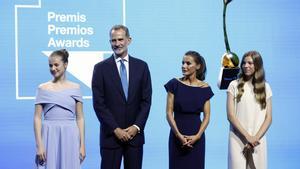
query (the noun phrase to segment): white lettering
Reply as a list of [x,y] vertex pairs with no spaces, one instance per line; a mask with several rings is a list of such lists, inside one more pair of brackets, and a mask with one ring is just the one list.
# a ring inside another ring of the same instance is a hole
[[48,12],[48,22],[52,21],[59,22],[86,22],[87,20],[87,19],[86,15],[82,14],[81,15],[78,11],[76,14],[60,14],[53,12]]
[[48,35],[51,35],[52,32],[55,31],[55,25],[49,24],[48,27]]
[[48,12],[48,22],[49,22],[53,19],[55,18],[55,13],[53,12]]
[[84,47],[86,48],[90,46],[90,44],[88,40],[83,40],[85,39],[81,38],[78,40],[60,40],[62,39],[55,40],[52,36],[49,40],[48,45],[48,47],[61,48],[68,47],[66,48],[77,47],[82,47],[80,48]]
[[48,43],[48,47],[56,47],[56,45],[54,39],[55,38],[50,38],[49,42]]
[[49,35],[53,34],[58,35],[93,35],[94,33],[94,31],[92,27],[82,27],[79,25],[78,25],[75,27],[58,27],[54,25],[50,24],[48,26],[48,33]]

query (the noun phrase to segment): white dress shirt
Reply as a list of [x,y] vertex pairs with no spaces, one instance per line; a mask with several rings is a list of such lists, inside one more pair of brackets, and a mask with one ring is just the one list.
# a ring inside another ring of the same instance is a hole
[[120,76],[120,64],[121,66],[120,60],[123,59],[124,64],[126,68],[127,79],[128,85],[129,83],[129,56],[127,55],[123,58],[117,57],[115,54],[114,56],[115,60],[118,70]]

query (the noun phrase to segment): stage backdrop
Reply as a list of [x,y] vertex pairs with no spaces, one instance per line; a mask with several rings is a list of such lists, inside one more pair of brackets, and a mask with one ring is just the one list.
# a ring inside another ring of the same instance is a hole
[[[97,169],[101,160],[99,153],[99,124],[92,107],[90,83],[94,64],[110,56],[111,52],[108,33],[111,26],[115,24],[124,24],[129,27],[133,41],[129,48],[130,54],[146,61],[151,71],[153,88],[153,102],[146,128],[146,143],[144,147],[143,169],[168,169],[168,143],[169,127],[166,120],[165,110],[166,94],[163,85],[171,78],[181,76],[181,63],[183,54],[188,50],[196,50],[206,58],[208,71],[206,82],[210,84],[215,94],[211,101],[211,119],[206,132],[206,169],[227,169],[228,123],[226,116],[226,90],[218,90],[217,83],[221,57],[225,50],[223,38],[222,21],[223,0],[150,0],[146,1],[118,0],[111,1],[101,0],[1,0],[0,7],[0,47],[1,51],[0,82],[1,97],[0,102],[0,169],[29,169],[34,167],[35,145],[33,129],[34,98],[37,85],[52,78],[49,73],[47,58],[50,52],[57,49],[64,48],[70,51],[70,61],[67,75],[69,79],[81,84],[84,97],[84,108],[86,124],[86,137],[87,157],[82,167],[84,169]],[[300,3],[296,0],[263,0],[235,0],[228,5],[227,17],[228,35],[232,50],[240,56],[248,50],[258,50],[263,56],[266,72],[266,77],[273,90],[273,123],[268,132],[268,148],[269,168],[274,169],[288,168],[293,169],[300,168],[299,160],[300,156],[299,113],[300,94],[299,81],[299,63],[300,21],[299,17]]]

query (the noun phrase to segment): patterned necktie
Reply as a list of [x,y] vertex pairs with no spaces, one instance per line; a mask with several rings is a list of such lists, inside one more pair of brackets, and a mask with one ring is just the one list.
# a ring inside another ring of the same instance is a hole
[[127,73],[126,68],[124,62],[126,60],[121,59],[120,62],[120,76],[123,89],[126,99],[127,99],[128,93],[128,88]]

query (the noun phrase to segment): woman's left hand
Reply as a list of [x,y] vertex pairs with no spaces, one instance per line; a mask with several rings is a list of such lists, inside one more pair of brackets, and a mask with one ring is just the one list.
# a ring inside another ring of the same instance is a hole
[[258,137],[249,135],[250,136],[246,137],[248,143],[253,147],[255,147],[260,144],[259,139]]
[[198,135],[191,135],[189,136],[185,136],[188,142],[189,147],[193,147],[193,146],[200,138],[200,136]]
[[80,152],[80,162],[81,164],[84,160],[86,156],[85,146],[81,146],[80,149],[79,154]]

